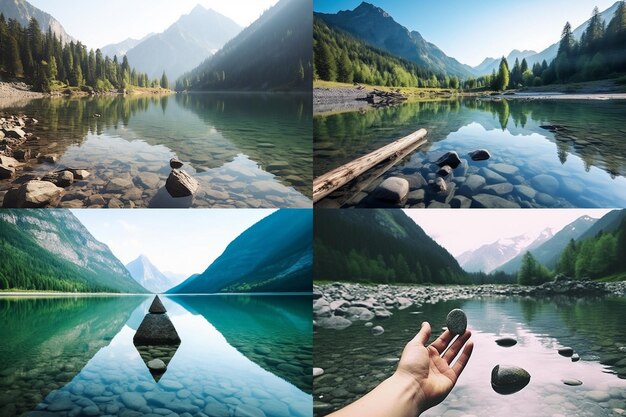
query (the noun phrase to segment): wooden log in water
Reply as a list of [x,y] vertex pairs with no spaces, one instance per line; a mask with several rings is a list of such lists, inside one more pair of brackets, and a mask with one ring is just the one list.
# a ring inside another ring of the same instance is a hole
[[411,147],[415,149],[427,141],[424,138],[428,132],[424,129],[420,129],[411,134],[382,147],[377,150],[344,165],[333,170],[316,178],[313,183],[313,202],[316,203],[337,189],[356,178],[373,167],[388,159],[397,160],[399,156],[403,155],[405,149]]

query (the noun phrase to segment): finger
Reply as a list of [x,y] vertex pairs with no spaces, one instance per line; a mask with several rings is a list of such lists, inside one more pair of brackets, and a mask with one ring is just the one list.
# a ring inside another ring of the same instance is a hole
[[471,335],[471,331],[467,330],[457,338],[443,355],[443,359],[449,364],[450,364],[461,350],[464,344],[467,342]]
[[461,354],[456,362],[452,367],[452,371],[453,370],[457,379],[461,373],[462,373],[470,358],[472,354],[474,345],[473,341],[469,340],[465,346]]
[[427,322],[423,322],[420,330],[410,343],[425,346],[429,339],[431,334],[431,327],[429,323]]
[[453,335],[447,328],[431,345],[432,346],[437,350],[440,355],[442,354],[454,336]]

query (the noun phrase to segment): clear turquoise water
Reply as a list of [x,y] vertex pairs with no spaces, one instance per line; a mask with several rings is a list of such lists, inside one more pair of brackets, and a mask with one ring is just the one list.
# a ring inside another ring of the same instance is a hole
[[[626,327],[623,320],[626,310],[626,298],[557,298],[543,299],[490,297],[481,299],[448,301],[412,307],[402,311],[394,310],[391,319],[374,319],[374,325],[384,326],[384,334],[374,337],[363,322],[356,322],[344,330],[317,329],[314,338],[314,366],[323,368],[326,374],[314,380],[314,398],[318,405],[316,415],[321,416],[358,398],[393,373],[396,364],[376,364],[377,359],[399,357],[403,348],[419,329],[422,321],[429,321],[433,328],[433,338],[440,334],[447,314],[452,308],[461,308],[466,312],[475,347],[469,363],[449,397],[441,404],[423,415],[428,416],[596,416],[620,415],[626,407]],[[520,366],[531,374],[530,384],[518,393],[503,396],[492,390],[490,383],[490,372],[497,363]],[[571,346],[582,357],[578,363],[557,354],[557,347]],[[517,338],[517,346],[507,348],[498,346],[494,340],[504,336]],[[561,383],[563,378],[576,378],[584,383],[580,386],[568,386]]]
[[306,416],[311,415],[311,320],[310,297],[218,296],[181,297],[161,299],[182,341],[158,383],[152,375],[131,341],[151,302],[151,298],[142,297],[25,299],[0,301],[0,310],[9,326],[7,336],[0,343],[2,377],[0,381],[0,412],[19,415],[30,410],[38,410],[61,416],[96,413],[103,415],[185,414],[198,415],[202,412],[211,415]]
[[[455,151],[468,162],[468,171],[454,170],[457,195],[473,196],[459,193],[463,175],[475,173],[482,168],[490,168],[497,163],[511,164],[519,170],[513,175],[505,175],[507,181],[515,185],[526,185],[534,187],[532,179],[539,174],[551,174],[558,182],[557,190],[549,194],[555,201],[531,201],[535,207],[623,207],[626,203],[626,128],[623,123],[626,112],[626,101],[520,100],[489,101],[474,99],[440,101],[418,101],[391,108],[327,115],[314,116],[314,169],[317,176],[421,128],[428,129],[428,143],[381,177],[409,176],[420,173],[426,178],[433,170],[430,163],[447,151]],[[469,152],[481,148],[487,148],[493,156],[489,161],[475,162],[468,157]],[[539,127],[547,124],[565,126],[564,130],[553,132]],[[519,197],[514,190],[511,199]]]
[[[116,194],[123,194],[138,187],[141,195],[133,199],[135,205],[142,207],[295,207],[310,206],[312,171],[311,140],[311,96],[294,94],[179,94],[170,96],[149,96],[36,99],[19,106],[6,107],[1,110],[7,114],[24,114],[38,119],[40,124],[26,128],[41,139],[27,146],[34,154],[57,154],[59,158],[57,165],[37,164],[35,160],[28,162],[36,175],[67,167],[88,169],[92,175],[86,182],[77,183],[65,190],[67,194],[85,191],[103,194],[107,200],[106,184],[113,178],[133,179],[134,185]],[[172,199],[165,195],[163,186],[170,171],[169,160],[175,156],[185,163],[184,169],[200,182],[200,189],[193,199]],[[135,179],[138,173],[158,174],[161,181],[158,187],[144,188]],[[10,187],[11,181],[1,181],[0,190]]]

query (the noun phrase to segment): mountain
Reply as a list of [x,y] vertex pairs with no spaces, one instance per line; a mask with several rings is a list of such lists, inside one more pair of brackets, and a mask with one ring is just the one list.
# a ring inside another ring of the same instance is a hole
[[395,21],[389,14],[382,9],[371,4],[364,2],[353,10],[340,11],[335,14],[314,13],[316,16],[322,19],[330,26],[338,28],[376,47],[395,55],[413,62],[437,73],[444,73],[450,75],[454,75],[465,78],[474,73],[473,69],[448,56],[435,45],[425,40],[419,32],[409,30]]
[[241,31],[241,27],[230,19],[210,9],[197,5],[189,14],[181,16],[179,20],[162,33],[150,36],[128,51],[126,55],[131,65],[139,71],[147,73],[150,78],[160,78],[164,70],[171,81],[195,67],[218,50],[228,41]]
[[603,232],[612,232],[618,229],[621,223],[626,217],[626,209],[619,210],[613,210],[608,213],[597,221],[580,236],[579,240],[595,237],[598,233]]
[[489,244],[483,245],[477,249],[464,252],[456,258],[463,269],[468,272],[482,272],[489,273],[519,255],[527,251],[538,247],[553,236],[552,230],[547,228],[538,235],[529,234],[525,234],[510,238],[504,238]]
[[104,46],[100,49],[104,57],[105,56],[114,57],[114,56],[121,57],[127,54],[127,52],[141,43],[145,41],[149,38],[155,34],[151,33],[141,39],[137,40],[137,39],[128,38],[121,42]]
[[140,254],[140,256],[125,266],[134,280],[148,290],[154,293],[162,293],[173,287],[176,283],[161,272],[151,262],[146,256]]
[[201,274],[191,277],[168,292],[176,294],[193,293],[243,292],[282,292],[311,291],[313,254],[312,247],[313,220],[311,210],[291,209],[282,209],[263,219],[245,231],[228,245],[224,252]]
[[220,90],[233,90],[270,91],[276,90],[311,91],[312,79],[312,7],[311,0],[281,0],[266,12],[262,16],[229,42],[218,52],[195,69],[178,80],[177,89],[186,89],[199,91]]
[[[527,62],[531,68],[534,63],[541,63],[544,59],[548,64],[556,58],[558,52],[559,40],[544,50],[527,58]],[[619,0],[609,8],[600,13],[601,20],[607,24],[613,16],[619,4]],[[589,19],[572,31],[575,40],[579,40],[589,24]],[[555,34],[555,39],[558,39],[560,34]],[[565,25],[566,21],[564,20],[561,24]]]
[[314,210],[315,224],[315,255],[314,276],[320,280],[330,280],[387,283],[468,283],[468,277],[451,254],[433,240],[410,218],[401,210],[370,209],[364,210],[323,210]]
[[[473,68],[473,72],[478,76],[491,74],[493,70],[498,71],[499,66],[501,58],[487,58],[479,65]],[[527,50],[522,51],[516,50],[512,50],[506,58],[510,68],[513,68],[514,63],[517,58],[521,64],[522,60],[526,58],[528,63],[528,58],[537,54],[537,51]]]
[[68,210],[5,209],[0,211],[0,288],[9,288],[35,290],[52,290],[70,292],[125,292],[146,293],[145,289],[134,281],[120,261],[114,256],[106,245],[96,240],[75,216]]
[[24,0],[0,0],[0,13],[2,13],[7,21],[11,19],[17,20],[22,26],[27,27],[31,19],[35,18],[39,23],[43,32],[47,32],[49,28],[63,43],[68,43],[75,40],[66,32],[61,23],[49,14],[35,7]]
[[[561,253],[565,248],[571,239],[578,240],[598,221],[588,216],[582,216],[566,226],[558,232],[551,238],[538,247],[528,249],[538,262],[549,268],[554,268],[559,258]],[[516,273],[519,269],[521,265],[523,256],[526,251],[524,251],[517,256],[496,269],[508,273]]]

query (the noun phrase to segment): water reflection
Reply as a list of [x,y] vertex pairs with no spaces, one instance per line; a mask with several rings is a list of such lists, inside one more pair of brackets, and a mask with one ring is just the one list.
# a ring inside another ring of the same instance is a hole
[[[32,100],[25,107],[4,108],[5,114],[24,113],[41,120],[32,133],[41,138],[28,146],[34,154],[59,154],[60,160],[55,169],[68,166],[88,169],[93,175],[87,182],[69,187],[70,195],[82,192],[102,194],[108,200],[106,185],[113,177],[131,180],[129,186],[113,193],[124,202],[144,207],[148,205],[169,174],[169,159],[175,156],[187,163],[186,170],[194,175],[201,183],[200,191],[194,200],[193,206],[291,207],[310,206],[312,172],[310,95],[284,94],[186,94],[173,96],[143,96]],[[53,169],[50,165],[35,164],[34,174],[44,174]],[[139,174],[147,174],[153,178],[144,181]],[[4,181],[1,187],[5,190],[11,184]],[[164,206],[173,204],[164,200]]]
[[[199,413],[214,416],[247,415],[270,416],[309,416],[312,408],[311,385],[299,387],[306,381],[301,376],[311,374],[310,297],[259,299],[263,297],[214,297],[208,296],[166,298],[162,300],[182,342],[169,362],[167,371],[158,379],[154,379],[133,343],[133,337],[151,302],[151,298],[136,299],[132,307],[124,309],[127,321],[106,346],[93,355],[78,373],[74,372],[62,387],[42,393],[45,397],[38,405],[27,403],[16,405],[14,399],[11,404],[23,411],[25,407],[55,415],[79,414],[84,415],[125,415],[132,411],[144,414]],[[289,366],[277,365],[276,370],[292,371],[273,373],[258,356],[262,356]],[[73,344],[92,344],[88,334],[78,342],[74,339]],[[220,310],[230,317],[221,321],[215,311]],[[15,346],[8,343],[6,349],[16,356]],[[269,315],[274,317],[272,331],[268,331]],[[192,313],[183,307],[185,303],[198,309]],[[42,358],[36,354],[29,359],[33,362],[41,362]],[[55,358],[57,362],[68,363],[67,358],[62,356]],[[262,333],[270,343],[260,343]],[[246,349],[244,345],[259,351],[260,355]],[[21,384],[12,391],[27,390]],[[39,370],[43,374],[50,371],[45,367]],[[258,321],[251,313],[258,310]],[[286,346],[279,353],[278,346]],[[240,345],[236,349],[231,343]],[[142,300],[141,306],[134,308]]]
[[[430,416],[447,415],[546,415],[609,416],[615,408],[622,410],[626,408],[626,363],[615,360],[626,348],[626,326],[622,319],[626,311],[626,299],[577,299],[561,298],[540,300],[526,299],[484,298],[486,299],[449,301],[395,312],[391,318],[377,323],[385,327],[385,334],[375,337],[359,321],[343,331],[319,329],[315,336],[315,365],[325,369],[325,375],[314,380],[314,397],[324,405],[317,414],[322,415],[353,400],[388,376],[393,370],[394,365],[378,364],[375,359],[399,356],[405,343],[418,331],[422,320],[428,320],[433,326],[435,338],[444,324],[447,312],[453,308],[461,308],[466,312],[475,343],[475,348],[471,360],[451,395],[441,405],[424,414]],[[508,364],[522,367],[531,374],[530,384],[520,392],[504,397],[493,391],[490,384],[490,372],[496,364]],[[574,362],[557,354],[557,347],[571,346],[581,355],[581,361]],[[501,337],[513,337],[519,341],[515,346],[507,348],[498,346],[494,341]],[[584,385],[573,387],[561,383],[566,377],[581,380]],[[341,351],[340,359],[333,355]],[[363,368],[369,370],[364,376]],[[608,358],[611,366],[602,357]]]
[[[534,189],[533,178],[540,174],[550,174],[559,181],[559,189],[551,195],[554,199],[529,200],[538,207],[572,207],[620,206],[626,203],[626,194],[621,191],[626,183],[626,144],[622,139],[626,134],[622,121],[626,108],[626,101],[577,101],[563,100],[553,101],[460,99],[441,101],[419,101],[392,108],[328,115],[319,115],[314,118],[314,152],[316,176],[421,128],[427,128],[429,143],[382,177],[409,175],[419,172],[426,178],[431,171],[423,168],[446,151],[456,150],[463,159],[469,152],[478,148],[488,148],[494,157],[486,163],[475,163],[469,160],[463,172],[455,171],[455,176],[462,177],[468,174],[479,174],[478,169],[500,162],[512,165],[518,169],[507,181],[515,185],[529,186]],[[559,125],[562,129],[550,131],[540,127],[544,125]],[[461,187],[463,181],[457,181],[457,193]],[[594,195],[585,193],[593,190]]]

